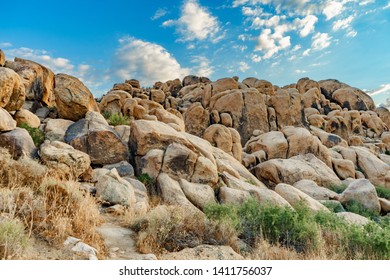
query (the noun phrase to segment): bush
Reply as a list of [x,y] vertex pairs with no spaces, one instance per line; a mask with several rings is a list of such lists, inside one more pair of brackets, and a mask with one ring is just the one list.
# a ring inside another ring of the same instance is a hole
[[107,112],[102,112],[104,113],[102,115],[106,118],[108,123],[113,126],[122,125],[128,125],[130,124],[130,120],[129,117],[125,116],[124,117],[122,113],[119,113],[111,114]]
[[390,200],[390,189],[386,188],[382,186],[377,186],[376,188],[377,194],[379,197],[384,198]]
[[330,191],[331,190],[339,194],[341,194],[347,187],[346,185],[342,184],[340,185],[333,185],[330,187]]
[[34,128],[29,126],[28,124],[22,123],[20,126],[20,128],[22,128],[26,129],[32,138],[34,143],[36,147],[38,147],[44,142],[45,138],[45,134],[38,128]]
[[[303,205],[298,205],[295,211],[290,208],[284,208],[268,205],[259,205],[256,201],[250,200],[239,206],[228,205],[211,205],[206,208],[206,215],[212,220],[234,226],[239,237],[245,241],[253,248],[268,248],[268,255],[278,258],[269,248],[269,244],[275,246],[277,252],[284,254],[289,258],[294,257],[298,258],[323,259],[390,259],[390,219],[378,220],[379,224],[372,222],[364,226],[353,225],[329,212],[318,212],[314,213]],[[282,250],[280,246],[288,249],[292,249],[300,254],[294,255],[290,250]]]
[[0,259],[12,259],[19,258],[24,250],[27,246],[29,242],[27,234],[25,232],[23,223],[17,220],[13,219],[8,219],[0,218]]
[[379,217],[379,213],[377,213],[374,211],[370,209],[368,209],[363,205],[357,201],[352,200],[346,203],[345,202],[345,207],[346,211],[355,213],[365,217],[373,219],[377,221]]

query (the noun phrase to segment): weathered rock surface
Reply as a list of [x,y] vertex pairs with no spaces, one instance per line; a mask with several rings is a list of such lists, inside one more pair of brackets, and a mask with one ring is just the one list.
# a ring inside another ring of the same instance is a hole
[[210,186],[202,184],[198,184],[189,182],[183,179],[179,179],[180,186],[188,200],[197,207],[202,210],[206,206],[209,204],[214,203],[216,202],[215,198],[214,191]]
[[7,111],[0,107],[0,132],[6,131],[10,131],[15,129],[16,127],[16,122],[12,117]]
[[339,213],[335,213],[335,215],[343,219],[348,223],[356,225],[363,226],[371,222],[368,218],[362,216],[351,212],[341,212]]
[[18,127],[19,126],[23,124],[26,124],[31,127],[35,128],[39,128],[39,127],[41,123],[39,117],[34,114],[28,110],[22,109],[20,110],[18,110],[14,116],[14,118],[17,122]]
[[61,119],[51,119],[47,121],[45,128],[45,137],[47,140],[54,141],[58,141],[65,142],[64,138],[67,130],[74,122],[69,120]]
[[359,179],[352,182],[343,192],[339,197],[339,201],[344,204],[350,202],[355,201],[360,203],[366,208],[374,211],[378,213],[380,212],[381,208],[376,191],[375,187],[368,180],[364,179]]
[[6,148],[14,159],[17,160],[23,156],[31,157],[35,157],[36,153],[36,148],[32,139],[26,129],[17,128],[13,130],[5,133],[0,134],[0,147]]
[[26,99],[35,101],[49,107],[53,106],[55,103],[55,98],[53,93],[54,89],[55,81],[54,74],[51,70],[46,67],[42,65],[32,61],[19,58],[15,58],[13,62],[7,60],[6,67],[13,69],[22,78],[25,89],[26,95]]
[[46,140],[40,147],[39,155],[43,163],[48,166],[57,169],[57,171],[66,174],[73,174],[76,178],[87,172],[90,168],[90,164],[91,162],[88,154],[82,152],[75,149],[71,146],[62,142],[56,141],[51,142]]
[[5,56],[4,52],[0,49],[0,67],[3,67],[5,64]]
[[316,200],[327,200],[337,198],[338,194],[326,188],[318,186],[317,183],[311,180],[304,179],[304,180],[299,181],[294,184],[294,187],[303,192],[311,197]]
[[112,127],[108,126],[107,122],[99,113],[90,111],[86,114],[86,118],[80,120],[68,127],[65,137],[65,142],[71,145],[75,148],[86,153],[90,156],[92,164],[103,165],[116,163],[122,161],[129,161],[129,156],[128,145],[122,141],[119,135]]
[[74,77],[64,74],[57,74],[55,77],[55,88],[54,92],[56,101],[56,106],[61,119],[62,118],[77,121],[85,117],[85,116],[88,111],[92,111],[99,112],[99,109],[94,99],[92,94],[89,90],[81,81]]
[[13,70],[8,68],[0,67],[0,107],[8,111],[12,111],[20,109],[22,107],[25,100],[25,88],[22,80],[20,76]]

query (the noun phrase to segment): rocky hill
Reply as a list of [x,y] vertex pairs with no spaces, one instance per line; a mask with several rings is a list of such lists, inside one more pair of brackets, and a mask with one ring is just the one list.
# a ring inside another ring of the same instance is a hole
[[[55,74],[49,69],[35,62],[19,58],[7,62],[0,50],[0,126],[1,168],[0,224],[12,220],[20,221],[33,238],[42,238],[57,248],[67,237],[73,236],[100,248],[99,258],[115,257],[115,250],[104,242],[104,233],[98,234],[99,218],[120,220],[129,213],[140,222],[135,227],[138,252],[153,253],[159,258],[203,258],[207,256],[242,259],[243,247],[253,245],[249,239],[243,244],[238,241],[245,231],[233,242],[228,242],[206,226],[201,237],[192,235],[179,242],[170,240],[164,248],[149,248],[144,244],[158,244],[144,238],[158,215],[172,219],[178,212],[209,224],[209,204],[241,206],[252,200],[261,205],[276,206],[298,212],[303,203],[312,213],[331,213],[334,208],[344,209],[332,215],[339,216],[353,224],[363,225],[375,222],[358,214],[349,205],[354,202],[380,220],[390,213],[390,202],[386,190],[390,190],[390,111],[384,108],[377,108],[369,95],[358,89],[333,79],[317,81],[302,77],[296,84],[279,87],[268,81],[250,78],[239,81],[238,77],[226,78],[214,81],[204,77],[188,76],[182,79],[154,83],[153,88],[143,88],[135,78],[116,85],[98,101],[79,79],[65,74]],[[87,234],[74,223],[75,219],[87,214],[65,212],[61,219],[49,223],[49,210],[56,214],[63,201],[58,198],[58,206],[46,209],[39,215],[46,215],[44,230],[32,220],[26,224],[25,214],[7,207],[6,196],[17,206],[20,199],[20,189],[31,188],[30,206],[35,209],[32,200],[47,199],[47,192],[42,192],[42,185],[63,186],[70,183],[76,184],[77,190],[59,187],[60,197],[71,197],[77,192],[95,206],[91,214],[99,216],[91,225],[92,231]],[[23,176],[18,173],[22,169],[40,177],[16,184]],[[180,224],[177,220],[169,233],[179,234],[176,230]],[[31,167],[43,169],[42,175],[37,174]],[[62,238],[53,238],[48,232],[54,233]],[[47,258],[46,254],[40,253],[38,257]],[[37,187],[29,186],[38,180]],[[189,227],[184,217],[181,222]],[[385,255],[390,253],[386,246]],[[21,254],[22,259],[30,256]]]

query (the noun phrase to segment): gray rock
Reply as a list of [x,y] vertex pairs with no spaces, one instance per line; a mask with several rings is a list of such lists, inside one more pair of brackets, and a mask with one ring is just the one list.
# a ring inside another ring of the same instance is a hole
[[16,160],[23,156],[35,157],[37,150],[34,144],[33,140],[26,129],[16,128],[15,130],[1,134],[0,135],[0,147],[6,148],[15,160]]
[[113,164],[105,165],[102,167],[109,170],[111,170],[115,168],[120,176],[122,177],[129,176],[129,177],[134,176],[134,169],[132,165],[126,161],[121,161],[121,162]]

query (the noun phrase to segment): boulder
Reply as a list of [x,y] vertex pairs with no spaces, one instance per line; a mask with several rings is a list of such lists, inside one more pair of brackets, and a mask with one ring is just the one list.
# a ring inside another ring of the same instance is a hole
[[245,146],[245,153],[253,153],[262,150],[266,153],[267,159],[286,158],[288,149],[289,148],[288,143],[283,133],[278,131],[270,131],[272,132],[265,133],[258,136],[249,140]]
[[323,186],[328,188],[334,185],[340,185],[341,181],[333,171],[324,163],[312,154],[306,154],[293,157],[289,159],[274,159],[261,163],[254,168],[253,171],[257,178],[270,187],[273,187],[280,183],[286,183],[292,185],[301,180],[306,179],[315,181],[319,186]]
[[381,119],[386,125],[389,129],[390,127],[390,112],[387,108],[381,107],[380,107],[376,109],[376,112]]
[[229,90],[238,89],[238,85],[237,81],[232,78],[223,78],[211,83],[212,87],[212,91],[213,95],[215,94]]
[[164,173],[160,173],[157,179],[157,185],[158,191],[164,203],[171,205],[177,205],[183,207],[185,210],[195,214],[202,214],[202,212],[188,200],[180,186],[179,182],[171,178],[168,174]]
[[119,135],[112,127],[108,126],[107,122],[99,113],[90,111],[86,114],[86,118],[80,120],[73,124],[67,129],[65,137],[65,142],[71,145],[75,148],[86,153],[90,156],[92,164],[103,165],[116,163],[122,161],[129,161],[129,156],[128,145],[122,141]]
[[123,142],[128,143],[130,138],[131,129],[129,125],[118,125],[114,127],[115,131],[119,134],[120,137]]
[[274,95],[270,97],[268,103],[270,107],[274,108],[276,114],[276,118],[277,124],[278,129],[281,129],[286,126],[291,126],[298,127],[303,125],[304,113],[303,109],[303,105],[301,102],[302,98],[300,94],[296,91],[289,91],[281,89],[278,89]]
[[54,89],[55,83],[54,73],[49,69],[42,65],[32,61],[19,58],[15,58],[13,62],[7,60],[6,67],[13,69],[22,78],[25,89],[26,97],[27,100],[32,100],[47,106],[51,107],[55,105]]
[[318,186],[316,182],[309,180],[304,179],[299,181],[294,184],[294,187],[303,192],[311,197],[316,200],[326,200],[335,199],[338,195],[337,193],[326,188]]
[[224,186],[223,186],[219,188],[218,196],[219,202],[225,204],[240,205],[251,198],[251,194],[247,191],[244,190],[234,189]]
[[379,213],[381,209],[375,187],[371,184],[369,180],[365,179],[357,179],[348,185],[348,186],[339,197],[339,201],[343,204],[354,201],[358,202],[368,209]]
[[131,95],[125,91],[119,90],[113,90],[104,95],[99,104],[99,109],[100,107],[101,112],[107,113],[111,115],[117,114],[121,114],[125,103],[128,98],[131,99]]
[[390,213],[390,201],[387,199],[382,198],[378,198],[378,199],[380,203],[381,208],[381,212],[386,214],[389,213]]
[[111,205],[120,204],[126,206],[133,206],[136,202],[136,198],[133,186],[126,180],[121,178],[115,168],[101,177],[96,184],[96,196],[102,201]]
[[184,77],[182,82],[182,86],[185,87],[191,85],[195,85],[199,83],[204,83],[206,84],[211,82],[208,78],[204,77],[198,77],[193,75],[189,75],[189,76]]
[[5,133],[0,134],[0,147],[7,148],[11,156],[16,160],[23,156],[31,157],[35,157],[36,153],[36,148],[34,144],[33,140],[27,130],[19,128],[13,130]]
[[208,141],[214,146],[222,150],[227,153],[232,153],[233,141],[232,136],[229,129],[226,127],[222,125],[218,124],[213,124],[206,129],[203,135],[203,138]]
[[188,200],[197,207],[202,210],[208,205],[216,202],[214,191],[210,186],[203,184],[199,184],[188,182],[187,180],[181,179],[179,181],[180,186]]
[[333,169],[340,179],[345,180],[343,179],[351,178],[355,178],[355,167],[353,162],[349,160],[342,159],[338,159],[332,158],[332,161]]
[[165,92],[159,89],[155,90],[156,89],[152,89],[150,94],[150,98],[151,100],[160,104],[164,104],[164,102],[166,97]]
[[64,138],[67,130],[74,122],[69,120],[61,119],[49,119],[46,124],[45,129],[45,137],[47,140],[54,141],[58,141],[65,142]]
[[56,169],[56,172],[60,172],[64,174],[71,174],[77,178],[89,171],[91,162],[88,154],[82,152],[75,149],[71,146],[59,141],[51,141],[46,140],[40,147],[39,155],[43,163],[48,166]]
[[164,151],[159,149],[151,149],[141,158],[138,157],[138,161],[136,165],[138,170],[137,171],[138,174],[148,174],[151,178],[156,179],[160,173],[163,161]]
[[134,169],[132,165],[129,162],[125,161],[120,161],[122,162],[112,164],[104,165],[103,168],[110,170],[114,169],[115,168],[120,176],[122,177],[129,176],[129,177],[134,176]]
[[218,182],[218,172],[216,163],[212,162],[210,159],[203,156],[199,156],[195,164],[194,171],[191,178],[191,182],[203,184],[211,184],[213,185]]
[[68,119],[70,120],[77,121],[85,117],[87,112],[92,111],[99,112],[99,109],[94,99],[92,94],[86,86],[78,79],[74,77],[64,74],[57,74],[55,77],[55,88],[54,92],[56,101],[56,105],[60,118]]
[[129,177],[125,177],[122,179],[124,179],[130,183],[133,187],[135,195],[136,201],[131,207],[135,215],[144,215],[148,212],[150,208],[149,201],[148,191],[145,185],[141,182],[135,179]]
[[6,131],[10,131],[15,129],[16,127],[16,122],[8,112],[9,111],[7,111],[0,107],[0,132]]
[[141,88],[140,83],[138,80],[134,79],[129,79],[131,80],[127,80],[124,82],[130,85],[134,88],[139,89]]
[[351,212],[341,212],[339,213],[335,213],[335,215],[345,220],[347,223],[360,226],[363,226],[371,222],[368,218],[362,216]]
[[317,211],[322,211],[329,212],[329,209],[319,202],[303,192],[298,189],[293,187],[293,186],[286,184],[281,183],[277,185],[276,184],[275,191],[277,193],[290,203],[289,204],[293,206],[293,207],[299,205],[300,203],[304,203],[309,209],[316,212]]
[[179,132],[174,129],[170,126],[164,123],[157,121],[140,120],[136,120],[131,123],[131,131],[132,131],[129,142],[129,145],[133,154],[139,156],[143,156],[149,151],[153,149],[159,149],[164,150],[172,143],[181,144],[194,151],[193,145]]
[[21,126],[22,124],[26,124],[31,127],[35,128],[39,128],[39,127],[41,123],[39,117],[34,114],[28,110],[22,109],[20,110],[18,110],[14,116],[14,118],[16,121],[18,126]]
[[255,88],[262,94],[268,95],[272,95],[275,93],[274,88],[274,87],[271,82],[264,80],[259,80],[256,78],[247,78],[242,81],[242,83],[245,85],[251,88]]
[[356,110],[360,111],[373,110],[375,109],[375,105],[371,97],[362,91],[355,88],[350,87],[346,87],[337,90],[333,92],[332,97],[342,108],[346,108],[349,110]]
[[357,158],[357,164],[359,168],[363,171],[367,179],[368,179],[375,185],[379,185],[386,186],[390,184],[388,177],[389,177],[390,166],[385,163],[373,154],[367,149],[363,147],[351,147],[352,150],[355,151]]
[[188,148],[183,145],[176,143],[171,143],[167,148],[164,155],[163,163],[162,168],[162,172],[169,174],[172,178],[177,180],[181,178],[188,179],[186,180],[191,180],[192,175],[194,172],[197,159],[197,154]]
[[201,137],[204,133],[204,132],[209,125],[210,120],[210,116],[208,110],[204,108],[200,102],[195,102],[187,109],[183,116],[184,117],[185,127],[185,131],[191,134]]
[[25,100],[25,88],[22,80],[20,76],[13,70],[8,68],[0,67],[0,108],[3,108],[8,111],[14,111],[19,109],[22,107]]
[[297,89],[300,94],[304,94],[305,93],[311,89],[315,89],[320,90],[320,87],[319,83],[306,77],[304,78],[302,78],[297,82],[296,87]]

